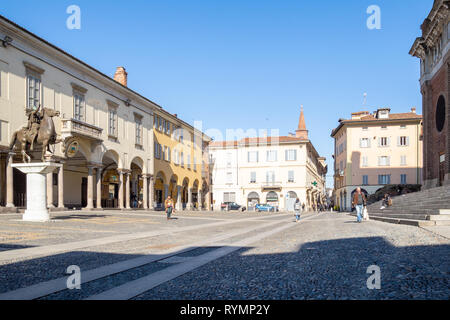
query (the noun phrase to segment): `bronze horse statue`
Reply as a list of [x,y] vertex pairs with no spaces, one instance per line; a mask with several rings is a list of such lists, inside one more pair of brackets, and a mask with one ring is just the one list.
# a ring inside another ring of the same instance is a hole
[[[60,112],[52,109],[46,108],[42,108],[42,118],[40,121],[40,126],[37,135],[35,139],[37,144],[42,145],[42,151],[41,160],[45,161],[44,157],[47,150],[51,153],[50,146],[51,144],[55,144],[60,142],[57,138],[55,127],[52,117],[59,116]],[[33,143],[32,139],[28,133],[27,135],[27,128],[22,127],[14,132],[11,139],[10,146],[10,150],[13,151],[14,147],[19,146],[22,154],[22,158],[24,163],[26,162],[30,163],[31,159],[30,156],[26,153],[27,147]]]

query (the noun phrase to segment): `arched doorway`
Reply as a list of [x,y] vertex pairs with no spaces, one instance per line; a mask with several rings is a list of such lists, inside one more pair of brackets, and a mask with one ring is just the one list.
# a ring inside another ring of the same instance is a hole
[[292,191],[289,191],[286,195],[286,199],[285,197],[286,203],[285,210],[288,211],[292,212],[294,211],[294,207],[296,200],[298,196],[297,196],[296,192]]
[[138,208],[142,207],[143,203],[143,182],[142,175],[143,171],[141,166],[140,166],[138,161],[133,161],[130,166],[131,173],[130,176],[130,206],[133,208]]
[[155,208],[160,210],[163,208],[164,198],[165,196],[164,191],[164,187],[166,182],[166,178],[163,172],[161,171],[156,174],[155,178],[154,187],[154,196]]
[[259,204],[260,202],[260,198],[257,192],[250,192],[248,196],[247,197],[247,210],[250,211],[254,211],[255,209],[256,204]]
[[266,203],[273,206],[277,209],[279,206],[279,199],[277,193],[273,191],[270,191],[266,196]]
[[118,155],[113,151],[108,151],[103,155],[102,160],[103,168],[102,172],[101,201],[101,206],[104,208],[118,208],[119,190],[119,174],[117,170],[118,166]]
[[191,189],[192,195],[192,204],[193,208],[197,210],[199,209],[199,204],[198,206],[199,201],[198,200],[199,181],[196,179],[193,184],[192,191]]
[[81,208],[87,206],[88,178],[87,158],[84,152],[83,152],[80,143],[80,147],[74,155],[66,160],[64,167],[64,204],[69,208]]
[[189,184],[189,180],[188,178],[184,178],[183,180],[181,194],[181,198],[182,208],[183,210],[186,209],[187,201],[188,203]]
[[170,179],[169,184],[169,194],[173,201],[175,207],[176,204],[178,199],[177,195],[178,191],[177,187],[178,185],[178,176],[174,174],[173,174]]

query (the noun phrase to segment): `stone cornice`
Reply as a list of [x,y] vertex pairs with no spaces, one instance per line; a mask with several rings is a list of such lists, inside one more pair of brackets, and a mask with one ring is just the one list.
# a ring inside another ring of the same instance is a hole
[[417,57],[421,59],[425,59],[425,54],[427,49],[435,46],[439,38],[443,31],[444,25],[447,21],[450,5],[450,0],[439,0],[435,2],[433,8],[428,16],[424,21],[421,27],[422,29],[422,37],[417,38],[413,44],[410,50],[409,54]]

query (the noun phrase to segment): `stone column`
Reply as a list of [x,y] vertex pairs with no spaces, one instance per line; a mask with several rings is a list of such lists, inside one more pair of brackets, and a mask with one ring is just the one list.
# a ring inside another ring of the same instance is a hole
[[88,176],[87,183],[88,181],[87,190],[87,204],[86,209],[93,209],[94,207],[93,203],[94,193],[94,180],[93,173],[94,167],[90,166],[88,166]]
[[192,188],[188,188],[188,203],[186,207],[189,210],[193,210],[192,195]]
[[44,163],[18,163],[14,164],[14,167],[26,174],[27,184],[27,207],[22,217],[23,221],[49,221],[50,219],[47,207],[47,189],[46,185],[48,173],[54,171],[56,167],[61,165],[49,162]]
[[61,165],[61,166],[58,171],[58,208],[64,208],[64,180],[63,176],[64,168],[63,170],[64,161],[60,161]]
[[142,176],[143,180],[143,207],[144,209],[148,209],[148,176],[149,175],[145,174]]
[[177,186],[177,197],[176,208],[174,208],[178,211],[181,211],[183,208],[181,201],[181,198],[182,186]]
[[118,203],[118,207],[121,209],[125,208],[124,207],[124,197],[123,178],[124,173],[123,171],[118,169],[119,177],[119,186]]
[[96,208],[98,209],[102,209],[101,201],[102,189],[102,169],[101,167],[97,167],[96,172]]
[[13,177],[13,167],[11,166],[13,162],[14,153],[9,153],[7,159],[6,181],[6,207],[15,207],[14,202],[14,196]]
[[47,180],[46,184],[47,194],[47,207],[50,208],[55,208],[54,204],[53,203],[54,198],[53,195],[53,171],[47,173],[46,180]]
[[149,178],[149,208],[150,210],[154,210],[154,178],[155,177],[151,176]]
[[205,202],[206,210],[209,211],[211,210],[211,202],[210,191],[208,191],[210,190],[206,191],[205,196]]
[[203,193],[201,189],[198,190],[198,197],[197,195],[198,202],[197,200],[198,206],[198,210],[202,210],[203,209],[202,206],[203,208],[202,193]]
[[131,208],[130,205],[130,172],[126,172],[125,175],[125,190],[126,194],[125,195],[126,205],[126,209],[130,209]]

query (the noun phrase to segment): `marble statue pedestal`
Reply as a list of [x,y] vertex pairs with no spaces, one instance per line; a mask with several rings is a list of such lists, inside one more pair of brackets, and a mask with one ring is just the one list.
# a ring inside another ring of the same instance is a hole
[[49,214],[47,207],[47,189],[46,185],[47,181],[47,174],[54,171],[54,170],[62,165],[50,162],[40,162],[38,163],[16,163],[11,166],[26,174],[26,178],[27,184],[26,188],[27,198],[27,207],[23,216],[23,221],[36,221],[43,222],[51,220]]

